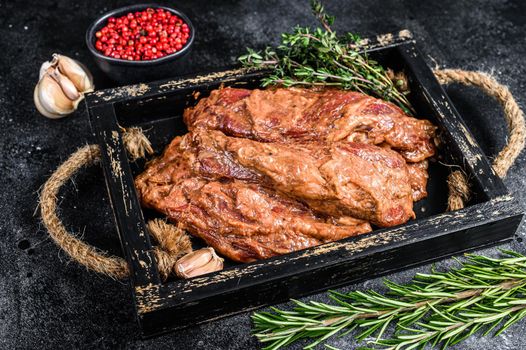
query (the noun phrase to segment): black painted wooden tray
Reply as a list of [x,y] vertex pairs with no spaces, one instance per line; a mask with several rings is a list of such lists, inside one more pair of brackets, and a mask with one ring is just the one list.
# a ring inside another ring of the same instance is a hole
[[[371,233],[248,264],[229,263],[223,271],[187,280],[173,279],[161,282],[144,220],[158,215],[141,209],[133,184],[133,177],[143,169],[144,162],[130,163],[122,143],[120,127],[139,126],[144,128],[158,155],[173,137],[187,132],[181,117],[185,107],[196,103],[193,93],[199,91],[201,98],[221,85],[249,87],[257,87],[264,73],[233,70],[176,80],[169,80],[99,91],[89,94],[86,98],[92,130],[102,151],[103,168],[123,250],[132,272],[131,281],[138,319],[144,335],[148,336],[218,318],[365,279],[475,248],[497,243],[512,238],[523,216],[521,208],[505,188],[420,54],[413,40],[396,35],[387,35],[378,40],[372,40],[368,50],[382,64],[395,70],[403,70],[408,75],[411,91],[410,99],[419,116],[424,116],[439,126],[441,145],[438,162],[430,164],[429,197],[415,204],[416,219],[398,227],[376,230]],[[440,163],[458,166],[464,170],[470,180],[473,195],[466,209],[446,213],[447,192],[446,179],[450,169]]]

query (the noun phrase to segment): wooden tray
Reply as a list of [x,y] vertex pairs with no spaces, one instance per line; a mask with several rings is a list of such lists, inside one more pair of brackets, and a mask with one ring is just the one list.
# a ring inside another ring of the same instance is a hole
[[413,40],[390,34],[379,40],[372,40],[367,51],[383,65],[407,73],[411,90],[410,99],[419,116],[425,116],[439,127],[441,144],[439,159],[444,163],[461,167],[470,179],[473,195],[466,208],[455,212],[446,212],[447,192],[446,179],[450,169],[438,162],[430,164],[429,196],[415,205],[416,219],[398,227],[375,230],[371,233],[248,264],[229,263],[224,270],[187,280],[172,279],[162,283],[152,252],[152,246],[144,221],[159,214],[142,210],[134,188],[133,179],[143,168],[144,162],[131,163],[123,146],[120,127],[141,126],[159,154],[174,136],[187,132],[181,117],[185,107],[195,104],[194,92],[198,91],[201,97],[223,84],[229,86],[257,87],[264,73],[233,70],[175,80],[169,80],[98,91],[86,96],[91,128],[102,151],[102,164],[122,246],[132,274],[130,279],[138,318],[143,334],[148,336],[192,325],[347,284],[487,245],[498,243],[512,238],[523,216],[521,208],[505,188],[417,49]]

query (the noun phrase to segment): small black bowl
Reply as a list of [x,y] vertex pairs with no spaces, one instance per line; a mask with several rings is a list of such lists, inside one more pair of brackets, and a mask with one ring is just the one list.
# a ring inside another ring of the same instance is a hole
[[[192,47],[195,36],[195,29],[189,18],[183,13],[176,9],[156,4],[137,4],[116,9],[109,12],[100,17],[89,26],[86,35],[86,43],[89,50],[92,54],[98,66],[104,72],[113,80],[119,83],[129,84],[133,83],[146,82],[154,80],[168,78],[187,73],[186,66],[187,55]],[[188,26],[190,30],[190,35],[185,45],[181,50],[169,55],[157,59],[145,61],[131,61],[104,56],[103,54],[96,49],[94,45],[96,40],[95,33],[105,25],[110,17],[119,17],[131,12],[141,11],[150,8],[156,9],[161,8],[168,11],[182,19]]]

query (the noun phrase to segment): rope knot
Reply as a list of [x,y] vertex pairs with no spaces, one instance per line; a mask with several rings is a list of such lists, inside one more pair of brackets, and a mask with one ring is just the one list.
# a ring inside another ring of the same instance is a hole
[[192,251],[191,241],[188,235],[184,232],[179,224],[176,226],[172,225],[161,219],[155,219],[148,222],[147,225],[148,230],[152,236],[156,239],[159,244],[159,246],[155,248],[154,253],[157,259],[158,269],[162,279],[165,280],[173,270],[178,259],[184,255]]
[[469,186],[467,180],[465,176],[460,170],[456,170],[451,173],[448,177],[447,182],[449,192],[448,203],[448,211],[458,210],[464,208],[465,204],[469,201],[470,197],[470,191]]
[[[99,145],[86,145],[75,152],[62,164],[56,170],[44,185],[40,197],[40,205],[43,222],[53,240],[60,247],[73,259],[87,268],[117,279],[127,278],[130,272],[127,263],[122,257],[112,256],[82,241],[67,231],[65,227],[57,215],[57,199],[60,188],[83,167],[94,164],[99,163],[101,159],[101,151]],[[147,227],[149,231],[159,244],[154,250],[159,272],[162,278],[166,279],[173,270],[176,262],[181,256],[192,251],[190,238],[182,229],[159,219],[148,221]],[[131,128],[125,130],[123,138],[131,157],[135,157],[131,153],[138,154],[150,153],[151,146],[148,140],[139,128]]]
[[134,161],[140,158],[145,158],[147,154],[152,155],[154,151],[149,140],[145,135],[140,127],[132,127],[128,128],[122,128],[123,133],[122,136],[123,142],[130,157],[132,161]]

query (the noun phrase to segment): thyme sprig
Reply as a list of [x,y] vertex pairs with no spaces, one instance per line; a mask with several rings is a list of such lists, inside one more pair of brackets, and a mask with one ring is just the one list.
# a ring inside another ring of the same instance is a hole
[[269,69],[273,72],[262,82],[263,86],[274,85],[282,85],[286,87],[299,85],[308,86],[329,85],[373,95],[395,103],[408,113],[412,114],[413,110],[404,92],[396,88],[399,85],[390,78],[387,70],[369,57],[358,35],[350,33],[340,37],[331,27],[334,21],[334,17],[327,15],[320,1],[311,1],[312,11],[323,27],[314,29],[297,26],[292,33],[282,33],[280,45],[276,48],[267,47],[263,51],[247,50],[247,54],[239,57],[239,61],[247,68],[258,68]]
[[[482,332],[485,336],[497,328],[497,335],[526,316],[526,256],[510,251],[503,251],[505,258],[492,258],[470,254],[465,261],[460,262],[461,266],[445,272],[432,271],[428,274],[418,273],[410,284],[402,285],[386,280],[385,284],[390,291],[384,295],[373,291],[354,291],[346,293],[332,291],[328,293],[334,303],[306,302],[293,300],[295,306],[291,311],[271,308],[271,312],[253,313],[254,335],[266,345],[265,349],[279,349],[304,338],[313,341],[304,348],[310,350],[335,335],[343,336],[352,333],[358,341],[368,340],[368,348],[394,350],[422,348],[428,344],[435,345],[439,344],[444,348],[458,343],[477,332]],[[384,335],[391,332],[391,336],[384,339]]]

